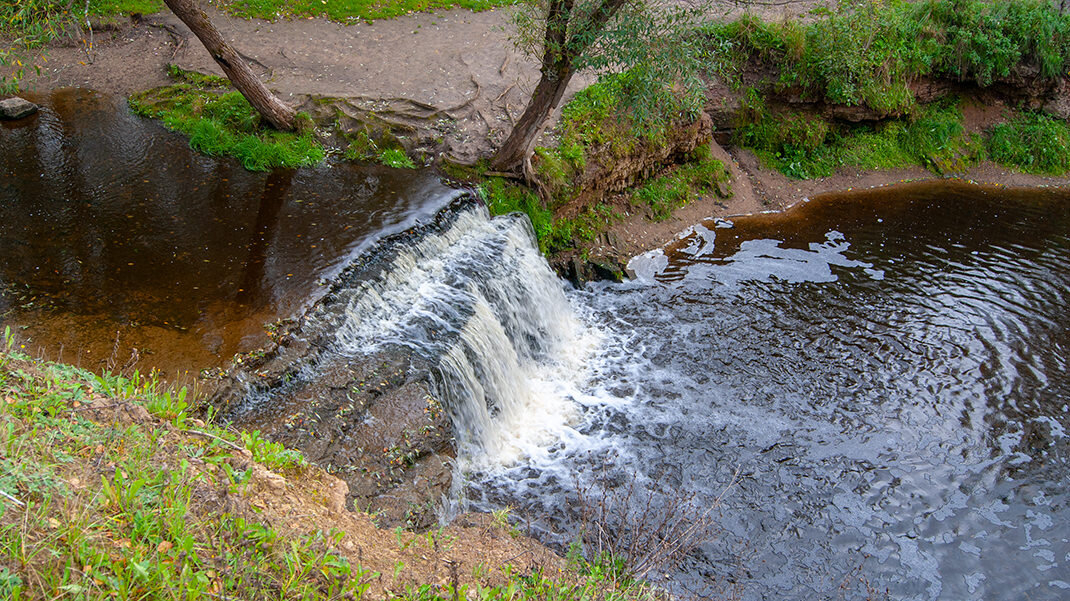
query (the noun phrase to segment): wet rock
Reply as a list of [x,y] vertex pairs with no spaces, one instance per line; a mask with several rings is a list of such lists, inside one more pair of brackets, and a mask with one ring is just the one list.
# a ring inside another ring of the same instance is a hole
[[17,97],[12,97],[0,101],[0,119],[11,120],[21,119],[33,114],[38,110],[38,106],[24,99]]

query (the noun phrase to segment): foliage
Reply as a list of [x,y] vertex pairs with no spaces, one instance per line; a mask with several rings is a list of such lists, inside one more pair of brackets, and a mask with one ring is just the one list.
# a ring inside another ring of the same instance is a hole
[[9,71],[6,75],[0,74],[0,94],[7,94],[17,92],[21,81],[29,70],[39,72],[44,59],[40,50],[46,44],[64,35],[75,26],[75,17],[65,9],[65,4],[59,0],[16,0],[12,2],[0,3],[0,39],[11,40],[8,44],[0,45],[0,68]]
[[323,17],[343,23],[358,22],[397,17],[416,12],[429,12],[454,8],[461,8],[478,12],[501,6],[512,4],[514,0],[332,0],[221,0],[218,4],[224,11],[239,17],[265,19]]
[[163,7],[162,0],[90,0],[88,5],[67,0],[6,0],[0,3],[0,39],[10,42],[5,46],[0,45],[0,69],[7,68],[7,75],[0,75],[0,94],[16,93],[28,70],[39,71],[45,59],[43,49],[48,43],[63,37],[80,35],[87,8],[90,15],[103,16],[156,12]]
[[706,26],[702,31],[711,59],[706,68],[738,83],[745,62],[756,57],[777,70],[775,81],[769,82],[777,89],[797,88],[809,97],[849,105],[864,104],[883,112],[909,111],[915,102],[907,81],[920,76],[947,77],[984,87],[1019,70],[1038,69],[1043,78],[1060,78],[1070,66],[1070,16],[1061,16],[1052,3],[1038,0],[923,0],[917,2],[869,0],[841,4],[841,10],[804,26],[795,21],[767,23],[748,15],[734,22]]
[[798,113],[772,114],[754,91],[747,92],[735,135],[737,143],[753,149],[765,163],[792,177],[803,179],[830,175],[839,166],[853,166],[866,169],[885,169],[920,165],[940,174],[960,172],[984,159],[984,146],[979,137],[965,133],[962,114],[955,98],[927,106],[912,118],[888,121],[877,125],[856,125],[832,124],[817,116]]
[[1070,171],[1070,126],[1064,121],[1034,112],[1023,112],[1014,117],[1011,121],[995,126],[989,134],[987,141],[988,153],[991,159],[1004,165],[1017,168],[1030,173],[1061,175]]
[[547,52],[567,59],[572,72],[587,69],[599,73],[599,83],[605,86],[596,93],[613,98],[613,105],[620,105],[631,117],[629,125],[639,137],[655,138],[675,122],[696,118],[702,109],[704,89],[699,75],[702,65],[703,45],[691,33],[703,16],[701,10],[638,0],[621,2],[622,6],[602,28],[591,26],[599,12],[606,10],[606,0],[579,0],[572,8],[563,46],[547,48],[546,30],[548,23],[549,0],[533,0],[519,4],[513,19],[515,45],[527,54],[541,61]]
[[322,161],[325,154],[311,127],[305,127],[299,132],[280,132],[262,125],[260,116],[239,92],[226,90],[221,81],[202,79],[197,84],[180,83],[135,94],[128,100],[134,112],[142,116],[159,119],[167,128],[189,135],[192,149],[214,156],[227,155],[236,157],[247,170],[264,171],[279,167],[294,167],[314,165]]

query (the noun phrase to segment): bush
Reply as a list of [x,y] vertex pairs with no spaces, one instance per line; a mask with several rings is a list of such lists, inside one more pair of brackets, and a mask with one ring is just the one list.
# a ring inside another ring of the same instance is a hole
[[802,179],[829,176],[839,166],[851,166],[867,169],[886,169],[920,165],[940,174],[960,172],[984,158],[984,146],[978,138],[965,134],[962,115],[957,99],[952,98],[926,107],[913,117],[871,125],[834,125],[817,117],[797,113],[771,114],[754,94],[748,94],[744,112],[739,113],[744,120],[736,129],[736,142],[754,150],[764,163],[791,177]]

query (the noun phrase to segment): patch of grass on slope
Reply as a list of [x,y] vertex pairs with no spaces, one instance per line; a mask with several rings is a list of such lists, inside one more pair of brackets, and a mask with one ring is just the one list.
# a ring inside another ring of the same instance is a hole
[[848,166],[866,169],[889,169],[919,165],[939,174],[959,172],[985,159],[985,144],[979,136],[966,134],[962,114],[956,98],[927,106],[914,116],[871,125],[832,124],[817,116],[800,113],[776,114],[770,113],[756,93],[749,90],[735,135],[737,143],[752,149],[765,164],[791,177],[802,179],[829,176],[839,167]]
[[709,69],[738,84],[749,60],[756,59],[775,70],[768,83],[778,89],[797,89],[808,97],[848,105],[867,105],[877,110],[908,111],[915,101],[907,82],[921,76],[941,77],[985,87],[1020,68],[1050,80],[1063,76],[1070,65],[1070,15],[1060,14],[1054,2],[1033,0],[864,0],[841,4],[842,10],[805,25],[796,21],[764,22],[750,14],[734,22],[711,24],[703,30],[710,52]]
[[174,73],[183,78],[185,82],[141,92],[130,97],[129,103],[136,114],[160,120],[166,127],[189,136],[191,148],[212,156],[235,156],[247,170],[264,171],[280,167],[290,168],[315,165],[324,159],[325,151],[315,138],[311,122],[306,118],[306,125],[298,132],[280,132],[262,124],[260,116],[238,91],[228,91],[229,83],[221,78],[195,75],[175,70]]

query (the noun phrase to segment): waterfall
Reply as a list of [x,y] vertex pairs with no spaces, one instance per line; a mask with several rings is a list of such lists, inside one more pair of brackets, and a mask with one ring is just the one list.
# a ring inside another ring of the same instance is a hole
[[512,215],[491,219],[483,206],[470,206],[457,213],[446,227],[395,249],[379,269],[377,276],[342,285],[334,294],[344,310],[332,320],[334,351],[350,356],[374,352],[388,346],[402,347],[432,363],[433,388],[452,418],[461,457],[482,466],[509,463],[545,445],[576,416],[570,393],[582,370],[583,355],[595,345],[594,336],[575,316],[566,297],[563,282],[555,276],[539,252],[531,226],[525,216]]

